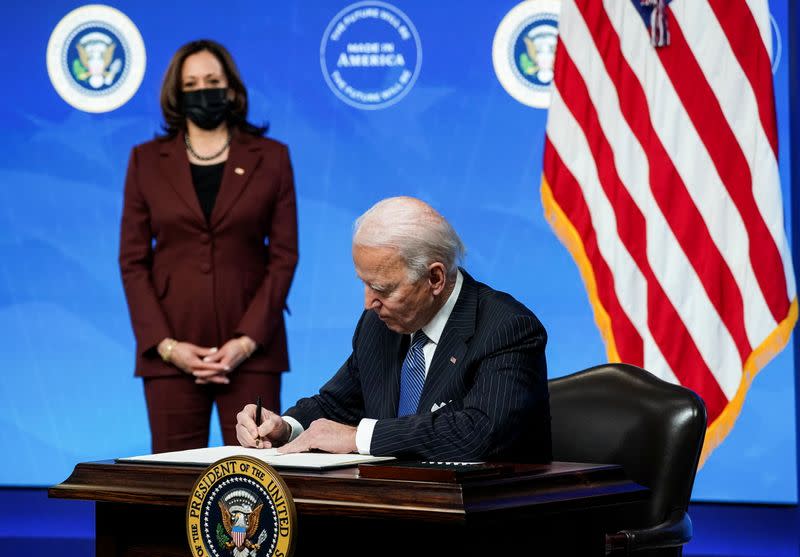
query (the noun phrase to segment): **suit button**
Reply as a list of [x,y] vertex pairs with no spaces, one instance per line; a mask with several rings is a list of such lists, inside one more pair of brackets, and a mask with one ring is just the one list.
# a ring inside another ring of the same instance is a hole
[[208,263],[202,263],[200,267],[200,270],[204,273],[209,273],[211,270],[211,265]]
[[205,233],[204,232],[201,236],[201,243],[203,244],[209,244],[211,239],[209,234]]

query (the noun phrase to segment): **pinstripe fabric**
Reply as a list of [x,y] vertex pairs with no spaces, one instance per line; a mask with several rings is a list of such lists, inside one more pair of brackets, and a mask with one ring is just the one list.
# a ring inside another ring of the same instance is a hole
[[398,417],[416,413],[425,380],[425,357],[422,348],[428,343],[429,339],[422,330],[415,332],[411,345],[403,362],[401,372]]
[[[323,418],[355,425],[363,418],[377,418],[371,445],[372,454],[436,460],[488,460],[548,461],[551,453],[549,404],[545,359],[546,331],[536,317],[524,306],[511,297],[474,280],[463,269],[464,281],[461,293],[448,321],[433,357],[421,395],[417,414],[397,418],[401,365],[408,349],[408,336],[391,332],[373,312],[364,312],[354,333],[352,354],[331,380],[315,396],[303,399],[286,412],[307,428],[314,419]],[[447,404],[433,413],[431,408],[442,403]]]

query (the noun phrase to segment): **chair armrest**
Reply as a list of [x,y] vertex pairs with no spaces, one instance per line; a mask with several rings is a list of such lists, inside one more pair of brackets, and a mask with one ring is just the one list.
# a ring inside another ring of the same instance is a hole
[[614,534],[606,535],[606,555],[623,550],[626,554],[646,549],[656,549],[682,546],[692,538],[692,524],[689,516],[685,511],[677,510],[672,512],[666,520],[660,524],[647,528],[632,530],[622,530]]

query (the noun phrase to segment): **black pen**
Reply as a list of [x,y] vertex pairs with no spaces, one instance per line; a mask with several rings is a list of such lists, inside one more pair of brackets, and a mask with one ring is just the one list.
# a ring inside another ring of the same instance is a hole
[[[258,429],[262,422],[262,399],[258,395],[256,403],[256,410],[255,423]],[[260,436],[257,430],[257,447],[261,448],[260,447]]]

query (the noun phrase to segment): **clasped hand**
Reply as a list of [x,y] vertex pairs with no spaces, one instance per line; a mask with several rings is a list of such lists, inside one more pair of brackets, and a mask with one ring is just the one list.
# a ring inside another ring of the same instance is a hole
[[276,414],[264,408],[262,410],[262,421],[260,426],[256,426],[255,419],[256,405],[248,404],[237,415],[236,431],[238,440],[242,446],[261,448],[280,447],[279,453],[283,454],[309,451],[315,449],[333,453],[350,453],[356,451],[355,437],[356,433],[356,427],[324,419],[314,420],[307,429],[291,442],[287,442],[291,434],[291,428],[288,423]]
[[209,348],[198,346],[188,342],[178,342],[173,345],[169,353],[169,362],[185,372],[194,376],[196,384],[207,384],[211,383],[228,384],[230,380],[227,375],[251,355],[257,344],[247,336],[230,339],[220,348]]

